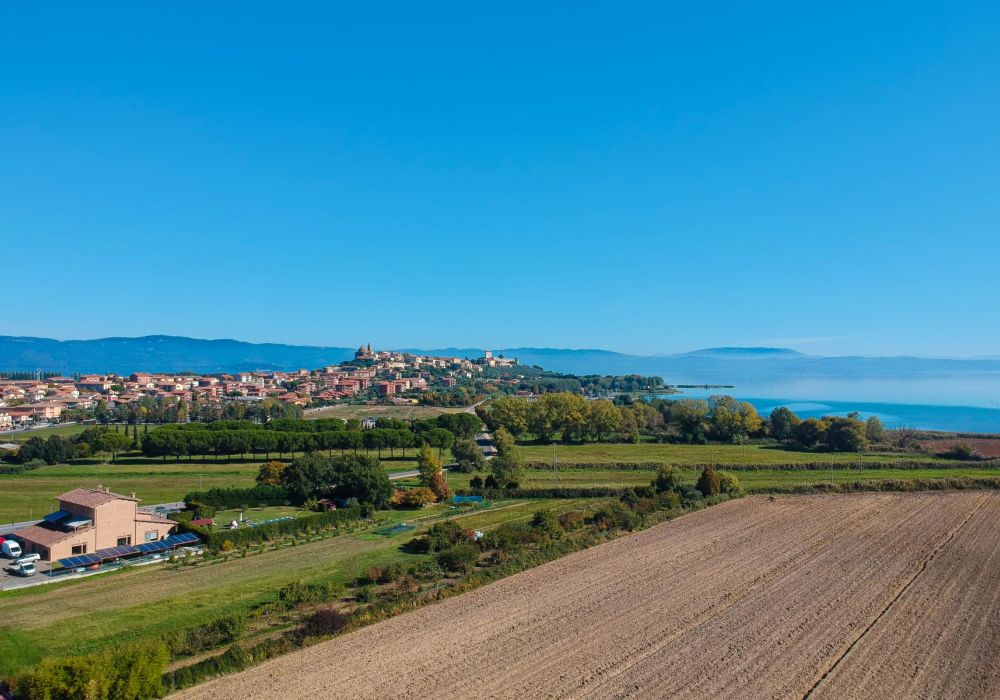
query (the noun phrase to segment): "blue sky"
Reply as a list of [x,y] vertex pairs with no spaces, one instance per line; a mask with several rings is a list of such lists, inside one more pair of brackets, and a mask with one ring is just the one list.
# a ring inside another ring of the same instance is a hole
[[716,345],[784,345],[819,354],[1000,355],[1000,287],[996,272],[1000,249],[1000,9],[995,2],[933,3],[334,3],[5,3],[0,10],[0,213],[5,298],[0,334],[75,338],[162,333],[297,343],[394,347],[489,346],[597,347],[637,353],[671,352]]

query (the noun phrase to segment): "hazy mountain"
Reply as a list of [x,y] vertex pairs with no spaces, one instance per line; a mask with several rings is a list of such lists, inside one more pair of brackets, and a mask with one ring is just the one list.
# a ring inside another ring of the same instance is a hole
[[[880,378],[965,377],[1000,374],[1000,358],[952,359],[905,357],[831,357],[811,356],[785,348],[709,348],[681,354],[661,356],[638,356],[596,349],[520,348],[494,348],[494,353],[518,358],[522,363],[575,374],[656,374],[673,384],[733,384],[765,382],[788,377]],[[293,370],[334,364],[353,357],[354,348],[259,344],[230,340],[208,340],[171,336],[62,341],[40,338],[0,336],[0,370],[43,370],[63,373],[80,372],[186,371],[211,372],[262,369]],[[480,348],[409,349],[417,353],[474,358],[483,354]]]
[[158,335],[133,338],[110,338],[60,341],[42,338],[0,336],[0,370],[30,370],[39,369],[63,373],[113,372],[125,374],[140,370],[172,372],[189,371],[206,373],[256,369],[286,370],[317,367],[337,363],[354,356],[354,348],[297,346],[278,344],[257,344],[227,339],[211,340]]

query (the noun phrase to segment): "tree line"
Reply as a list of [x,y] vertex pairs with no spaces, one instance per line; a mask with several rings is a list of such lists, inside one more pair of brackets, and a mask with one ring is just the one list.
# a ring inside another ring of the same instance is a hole
[[884,428],[876,416],[862,421],[859,414],[802,420],[786,407],[777,408],[766,418],[761,417],[753,405],[728,396],[714,396],[707,399],[654,399],[649,401],[625,399],[618,403],[607,400],[588,400],[580,394],[564,392],[543,395],[534,400],[510,396],[497,398],[479,413],[491,431],[501,427],[520,439],[532,439],[544,443],[560,440],[567,443],[590,441],[607,442],[637,442],[644,438],[662,442],[705,444],[711,442],[738,444],[752,440],[771,439],[811,449],[825,449],[837,451],[856,451],[884,440]]
[[482,425],[477,417],[467,414],[445,414],[434,419],[406,421],[385,418],[378,421],[375,428],[365,430],[353,429],[338,419],[307,420],[290,418],[275,419],[261,426],[248,421],[220,421],[206,424],[192,423],[162,426],[154,429],[142,438],[141,447],[144,456],[176,458],[213,455],[230,457],[236,455],[271,456],[297,453],[334,452],[375,451],[380,458],[386,449],[393,458],[397,449],[405,456],[407,448],[425,445],[442,451],[451,448],[458,438],[468,438]]

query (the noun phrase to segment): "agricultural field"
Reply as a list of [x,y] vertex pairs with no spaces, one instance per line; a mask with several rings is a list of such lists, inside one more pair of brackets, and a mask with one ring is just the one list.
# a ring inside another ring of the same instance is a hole
[[[757,469],[733,471],[744,490],[749,492],[762,491],[783,487],[829,483],[839,483],[891,479],[936,479],[956,477],[985,478],[1000,478],[1000,467],[966,467],[931,469],[906,469],[876,466],[861,469],[834,465],[834,470],[806,470]],[[655,475],[653,470],[568,469],[547,470],[540,469],[527,469],[519,483],[524,488],[553,488],[634,487],[650,485]],[[472,474],[448,473],[447,481],[453,490],[468,489]],[[701,470],[679,467],[680,471],[686,483],[693,487]],[[397,482],[401,485],[414,486],[418,483],[415,478]]]
[[386,405],[341,404],[309,411],[304,417],[312,419],[322,418],[361,419],[372,417],[387,417],[404,420],[434,418],[445,413],[460,413],[468,409],[464,407],[403,406]]
[[[0,595],[0,676],[28,667],[44,657],[87,653],[128,640],[160,636],[176,629],[198,625],[215,616],[247,608],[259,602],[276,600],[279,587],[291,582],[334,581],[347,584],[373,565],[422,560],[429,555],[403,553],[400,546],[435,522],[448,518],[458,518],[464,527],[486,530],[501,523],[524,521],[540,508],[567,510],[585,503],[579,500],[521,501],[498,502],[490,509],[459,511],[442,504],[415,511],[390,511],[379,514],[387,520],[376,527],[317,541],[270,550],[244,558],[237,556],[223,562],[169,570],[163,566],[129,568],[86,579],[6,592]],[[388,525],[402,522],[417,525],[417,529],[389,536],[378,533]]]
[[[143,504],[152,504],[179,501],[189,492],[217,487],[252,487],[263,460],[210,459],[206,461],[166,460],[129,455],[121,458],[114,464],[90,460],[86,463],[65,464],[45,466],[17,474],[0,474],[0,524],[36,519],[52,510],[55,497],[80,486],[93,487],[100,484],[118,493],[128,494],[135,492]],[[386,454],[381,462],[389,473],[415,469],[414,451],[409,450],[407,459],[398,456],[392,460]]]
[[945,453],[961,444],[967,445],[973,449],[976,454],[984,458],[1000,458],[1000,439],[994,438],[948,438],[944,439],[928,440],[921,443],[923,447],[932,453],[937,454]]
[[1000,513],[1000,494],[993,492],[754,497],[729,502],[568,556],[457,597],[391,619],[177,694],[182,700],[325,696],[380,697],[628,697],[992,697],[1000,680],[1000,548],[994,528]]
[[627,444],[591,443],[580,445],[526,445],[519,447],[526,460],[550,463],[555,459],[559,463],[658,462],[678,464],[723,463],[754,464],[779,464],[817,462],[856,463],[862,460],[866,463],[889,463],[902,460],[932,460],[931,456],[895,453],[879,454],[866,453],[860,456],[856,453],[816,452],[796,450],[777,445],[692,445],[649,443]]

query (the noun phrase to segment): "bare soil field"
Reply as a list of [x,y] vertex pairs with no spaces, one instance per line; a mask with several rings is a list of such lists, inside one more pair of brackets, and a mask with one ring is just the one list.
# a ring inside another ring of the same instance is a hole
[[1000,457],[1000,439],[992,438],[948,438],[950,439],[929,440],[922,443],[922,447],[935,454],[944,454],[958,445],[963,443],[971,446],[977,455],[987,458],[996,458]]
[[746,497],[575,554],[455,598],[395,618],[178,694],[187,699],[344,697],[361,698],[476,697],[693,697],[697,698],[992,697],[1000,681],[1000,494],[979,492]]

